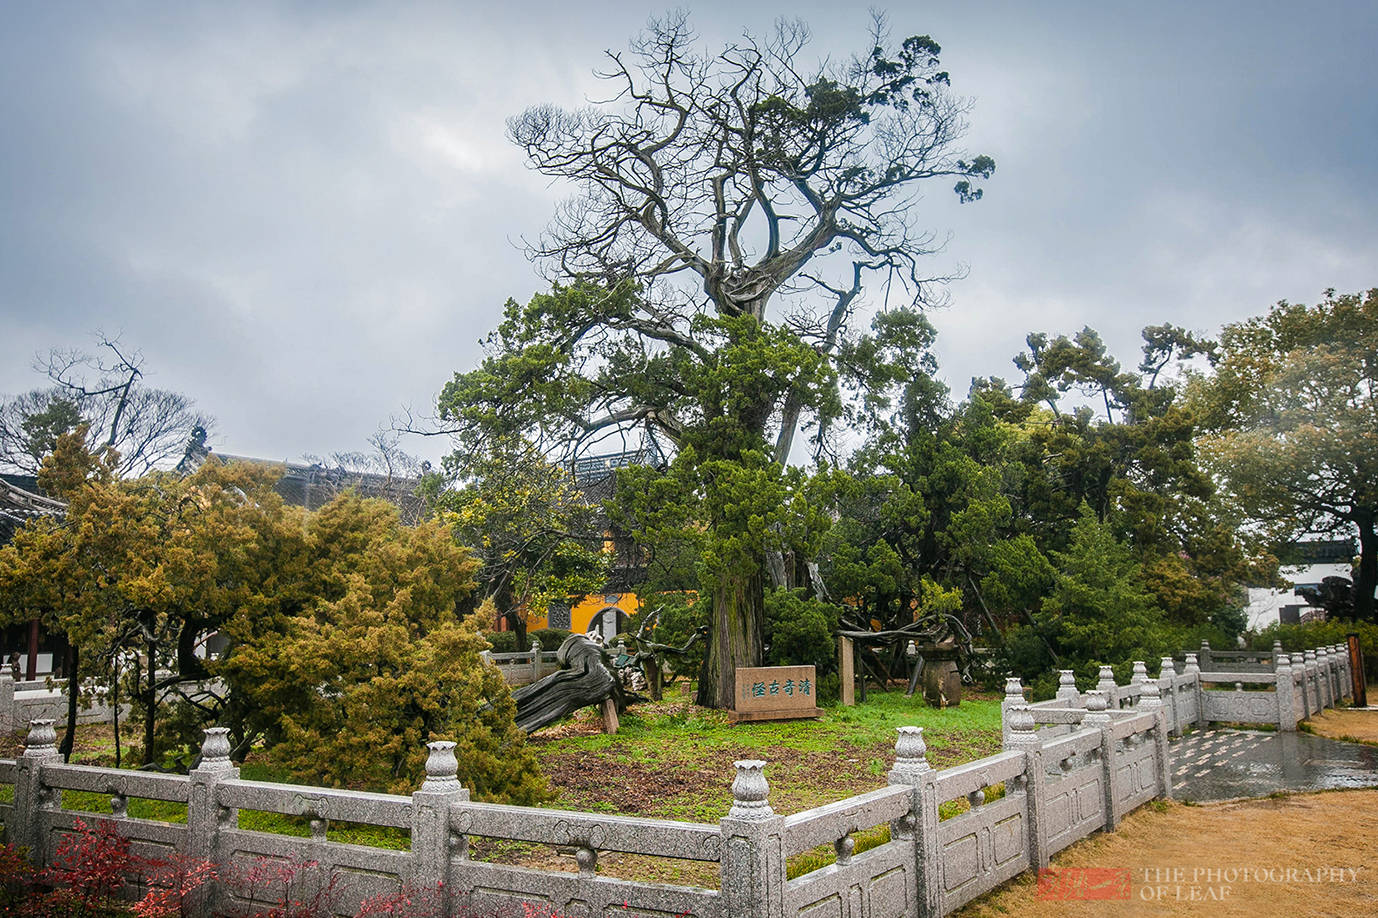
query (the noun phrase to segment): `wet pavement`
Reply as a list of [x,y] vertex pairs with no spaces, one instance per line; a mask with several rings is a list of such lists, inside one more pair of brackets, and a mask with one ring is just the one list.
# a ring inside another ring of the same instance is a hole
[[1174,795],[1177,799],[1205,802],[1267,795],[1278,791],[1295,792],[1378,786],[1378,747],[1339,741],[1304,733],[1217,730],[1199,730],[1171,743],[1174,778]]

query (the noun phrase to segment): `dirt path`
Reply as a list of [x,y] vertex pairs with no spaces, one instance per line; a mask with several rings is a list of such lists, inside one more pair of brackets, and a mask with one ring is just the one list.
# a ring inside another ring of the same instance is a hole
[[1053,867],[1065,880],[1076,880],[1069,867],[1129,870],[1128,898],[1097,901],[1056,901],[1040,893],[1033,873],[957,913],[962,918],[1017,915],[1021,918],[1079,918],[1085,916],[1248,916],[1252,918],[1299,918],[1317,916],[1352,917],[1378,915],[1378,790],[1358,790],[1199,806],[1172,804],[1145,807],[1127,818],[1116,833],[1093,836],[1055,857]]
[[[1313,732],[1319,735],[1336,739],[1378,744],[1378,711],[1343,709],[1331,709],[1314,716],[1308,721]],[[1370,693],[1370,697],[1378,697],[1378,686],[1374,686]]]

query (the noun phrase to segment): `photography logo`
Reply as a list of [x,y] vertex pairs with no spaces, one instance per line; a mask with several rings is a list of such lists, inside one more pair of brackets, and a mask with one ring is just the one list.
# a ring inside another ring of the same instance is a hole
[[1063,868],[1039,870],[1036,897],[1040,900],[1053,901],[1094,900],[1127,900],[1131,898],[1130,883],[1130,870],[1117,868]]

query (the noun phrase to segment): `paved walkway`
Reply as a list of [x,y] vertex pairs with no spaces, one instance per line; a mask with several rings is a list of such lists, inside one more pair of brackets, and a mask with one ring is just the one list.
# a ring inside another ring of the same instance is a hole
[[1339,741],[1305,733],[1273,732],[1214,729],[1196,731],[1172,743],[1175,798],[1202,802],[1268,795],[1278,791],[1297,792],[1378,786],[1378,747]]

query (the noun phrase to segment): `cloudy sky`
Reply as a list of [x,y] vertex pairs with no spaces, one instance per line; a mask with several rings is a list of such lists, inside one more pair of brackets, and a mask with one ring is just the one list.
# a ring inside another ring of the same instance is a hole
[[[647,6],[622,3],[6,3],[0,33],[0,394],[38,386],[32,356],[53,347],[89,347],[100,330],[142,350],[152,385],[184,391],[217,418],[216,449],[277,459],[354,449],[406,404],[424,410],[453,371],[472,368],[506,298],[526,299],[542,285],[519,245],[540,231],[563,192],[526,169],[520,151],[504,139],[504,119],[535,103],[576,105],[600,92],[591,72],[604,48],[619,47],[646,21]],[[928,33],[941,43],[955,90],[975,100],[966,148],[995,156],[999,167],[981,203],[958,208],[944,185],[922,202],[922,224],[952,239],[933,270],[968,269],[935,319],[944,376],[960,395],[973,375],[1016,375],[1009,362],[1028,332],[1098,328],[1126,364],[1136,363],[1138,329],[1167,321],[1204,331],[1263,311],[1277,299],[1314,302],[1327,286],[1350,292],[1378,285],[1378,78],[1372,65],[1378,3],[1103,2],[1082,3],[897,2],[887,8],[896,35]],[[780,4],[688,3],[696,29],[714,45],[747,29],[763,33],[782,12],[809,22],[817,51],[843,57],[865,44],[868,14],[833,2]],[[440,443],[412,444],[412,450],[434,458]]]

